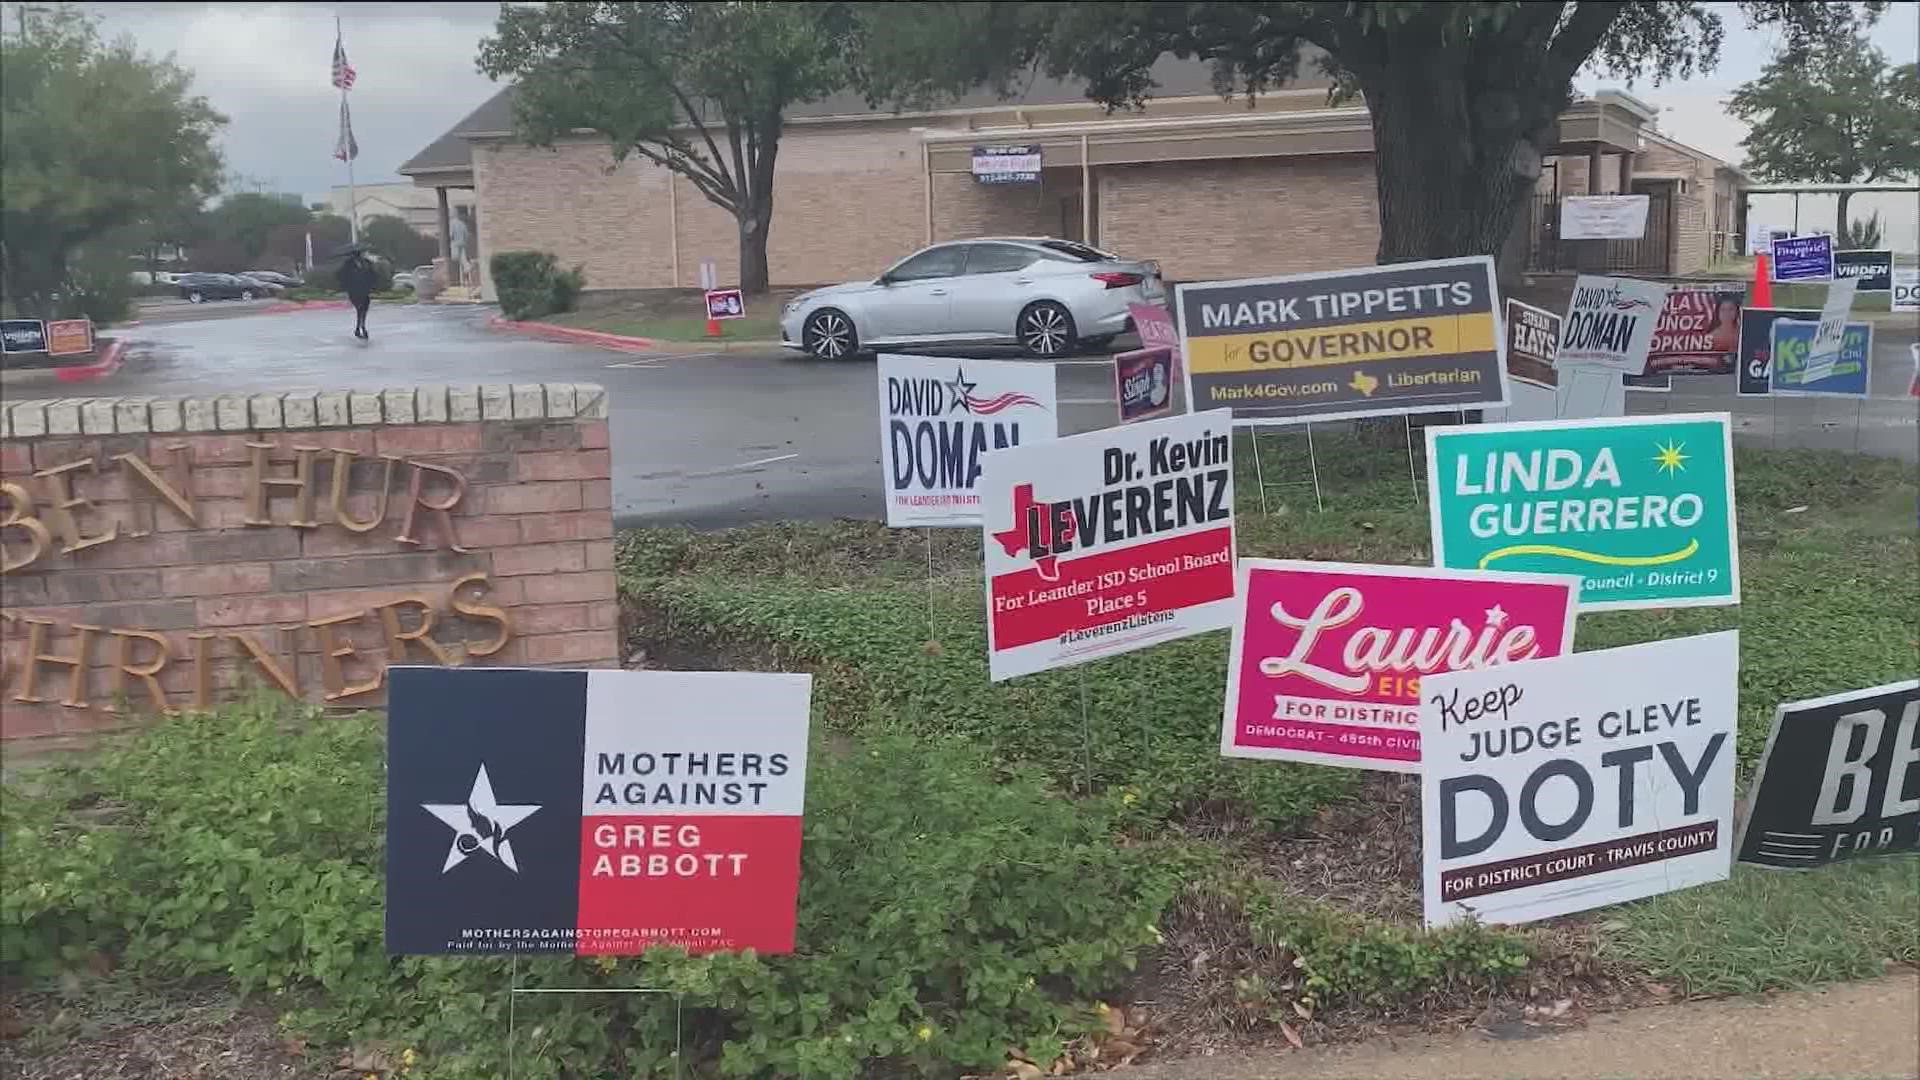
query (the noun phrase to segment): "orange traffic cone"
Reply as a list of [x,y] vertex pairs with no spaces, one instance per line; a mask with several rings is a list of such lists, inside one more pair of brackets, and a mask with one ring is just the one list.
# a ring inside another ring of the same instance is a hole
[[719,321],[713,318],[707,318],[706,323],[705,332],[707,337],[720,337],[722,332]]
[[1750,292],[1748,306],[1752,308],[1768,308],[1773,306],[1768,258],[1768,254],[1764,251],[1755,252],[1754,279]]

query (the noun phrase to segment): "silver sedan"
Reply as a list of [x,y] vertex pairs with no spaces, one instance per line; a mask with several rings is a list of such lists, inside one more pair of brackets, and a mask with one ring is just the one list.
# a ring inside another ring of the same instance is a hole
[[784,307],[781,317],[783,343],[823,359],[837,359],[875,348],[920,345],[1017,344],[1034,356],[1051,358],[1069,354],[1080,346],[1100,348],[1129,327],[1128,303],[1162,303],[1166,293],[1157,263],[1126,259],[1077,242],[1048,238],[993,237],[935,244],[904,258],[874,280],[834,285],[799,295]]

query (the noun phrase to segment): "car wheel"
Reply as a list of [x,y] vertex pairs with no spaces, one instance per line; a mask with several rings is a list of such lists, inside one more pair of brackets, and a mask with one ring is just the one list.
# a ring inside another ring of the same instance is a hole
[[803,327],[802,342],[808,353],[821,360],[839,360],[851,356],[857,349],[858,337],[850,318],[838,309],[827,308],[810,314]]
[[187,293],[187,299],[192,303],[198,304],[204,302],[205,298],[204,294],[200,290],[195,290]]
[[1021,312],[1016,323],[1017,336],[1025,350],[1034,356],[1049,359],[1067,355],[1074,347],[1076,334],[1071,314],[1060,304],[1050,301],[1042,301],[1030,305]]
[[256,297],[252,289],[243,289],[240,294],[240,299],[244,301],[251,301]]

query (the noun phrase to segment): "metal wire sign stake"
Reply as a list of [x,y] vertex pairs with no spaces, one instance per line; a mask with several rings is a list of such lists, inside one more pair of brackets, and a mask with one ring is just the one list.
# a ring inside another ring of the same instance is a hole
[[522,987],[518,985],[518,955],[512,958],[509,980],[509,1003],[507,1037],[507,1080],[513,1080],[516,1074],[517,1037],[516,1032],[516,1004],[520,995],[636,994],[670,996],[674,1002],[674,1046],[672,1054],[674,1080],[681,1080],[683,1065],[683,1031],[684,995],[664,988],[602,988],[586,987],[576,988]]

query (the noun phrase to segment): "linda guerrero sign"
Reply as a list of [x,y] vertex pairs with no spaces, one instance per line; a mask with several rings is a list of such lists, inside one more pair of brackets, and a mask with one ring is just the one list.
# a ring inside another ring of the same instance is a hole
[[1243,559],[1239,565],[1240,618],[1235,624],[1230,654],[1221,745],[1223,755],[1411,772],[1420,768],[1419,701],[1422,678],[1443,671],[1488,667],[1572,651],[1579,578],[1565,575],[1515,574],[1337,563]]
[[1782,705],[1777,711],[1748,798],[1737,849],[1739,861],[1783,869],[1813,869],[1843,859],[1920,851],[1920,681],[1909,681]]
[[1436,567],[1582,574],[1581,611],[1732,604],[1740,601],[1730,434],[1727,414],[1675,415],[1426,428],[1431,533]]
[[386,945],[393,954],[490,953],[634,954],[660,944],[697,953],[751,948],[766,954],[793,950],[809,714],[810,675],[559,670],[393,668],[388,727]]
[[1234,613],[1234,556],[1231,418],[1223,409],[1112,428],[988,454],[981,482],[990,675],[993,681],[1114,655],[1230,625]]
[[1178,286],[1176,302],[1190,409],[1230,408],[1236,422],[1275,423],[1503,406],[1509,403],[1502,338],[1498,332],[1493,262],[1477,256],[1342,271]]
[[1428,927],[1472,916],[1488,923],[1516,924],[1725,879],[1729,875],[1737,699],[1737,631],[1725,632],[1432,676],[1423,682],[1421,708],[1424,909]]
[[1053,366],[1007,361],[953,360],[884,354],[877,361],[887,519],[888,526],[966,526],[980,523],[980,499],[975,490],[986,452],[1055,438],[1058,420]]

